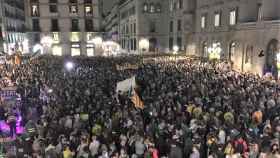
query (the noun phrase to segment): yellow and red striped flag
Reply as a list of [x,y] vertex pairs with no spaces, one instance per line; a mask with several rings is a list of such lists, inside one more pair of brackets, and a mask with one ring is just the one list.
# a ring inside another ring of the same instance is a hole
[[134,104],[135,108],[144,109],[144,103],[143,102],[135,90],[133,90],[133,97],[132,95],[131,100]]

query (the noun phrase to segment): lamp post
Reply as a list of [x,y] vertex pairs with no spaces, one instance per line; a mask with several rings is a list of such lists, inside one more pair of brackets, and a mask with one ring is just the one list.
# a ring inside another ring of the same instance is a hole
[[142,62],[143,64],[143,53],[144,51],[149,49],[149,41],[145,38],[144,38],[140,40],[139,43],[139,47],[141,52]]

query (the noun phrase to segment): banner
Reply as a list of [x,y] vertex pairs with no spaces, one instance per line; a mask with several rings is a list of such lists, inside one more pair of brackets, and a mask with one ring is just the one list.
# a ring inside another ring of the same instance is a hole
[[123,65],[116,65],[117,70],[134,70],[138,69],[138,65],[135,65],[127,63]]
[[135,76],[132,77],[123,81],[117,83],[116,93],[117,91],[117,93],[120,92],[122,93],[127,92],[135,88],[136,87],[136,83]]

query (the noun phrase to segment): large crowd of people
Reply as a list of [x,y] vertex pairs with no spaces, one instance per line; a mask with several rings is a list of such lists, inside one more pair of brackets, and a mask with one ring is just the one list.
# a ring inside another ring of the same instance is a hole
[[[13,147],[13,152],[8,152],[7,147],[2,151],[9,157],[26,158],[32,157],[37,158],[161,158],[165,157],[172,158],[216,158],[232,157],[261,158],[275,158],[280,157],[279,151],[280,129],[280,86],[276,82],[272,82],[255,75],[236,72],[228,68],[222,69],[210,63],[197,60],[186,59],[177,61],[163,59],[166,57],[160,57],[155,60],[145,60],[135,57],[109,58],[98,57],[92,58],[80,58],[70,59],[59,57],[46,56],[12,67],[13,71],[9,75],[10,79],[17,87],[17,91],[21,96],[22,104],[20,108],[22,119],[22,124],[25,128],[25,133],[16,135],[14,142],[8,148]],[[129,94],[116,94],[116,83],[136,75],[137,88],[136,90],[144,104],[144,109],[137,109],[131,101]],[[138,69],[116,69],[117,66],[126,63],[138,65]],[[70,60],[74,65],[73,69],[67,69],[64,64]],[[7,66],[2,66],[2,79],[7,73]],[[6,119],[8,118],[5,110],[0,110],[1,116]],[[1,82],[1,87],[7,85]],[[3,101],[0,106],[5,106]]]

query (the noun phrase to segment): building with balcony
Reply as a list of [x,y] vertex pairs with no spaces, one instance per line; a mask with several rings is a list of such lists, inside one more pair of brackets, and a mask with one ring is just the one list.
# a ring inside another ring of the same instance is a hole
[[186,52],[187,41],[189,42],[188,38],[192,36],[194,31],[195,19],[194,15],[196,0],[169,0],[165,1],[159,0],[119,0],[112,8],[105,18],[103,26],[110,39],[116,38],[121,47],[128,52],[135,52],[139,53],[143,51],[139,47],[140,39],[147,39],[150,48],[144,51],[148,52],[156,53],[173,51],[173,46],[178,46],[180,51]]
[[194,31],[195,18],[194,13],[196,5],[196,0],[169,0],[169,9],[168,7],[169,16],[168,33],[168,45],[169,51],[173,51],[173,46],[178,46],[180,52],[184,52],[186,51],[186,47],[189,43],[190,40],[187,39],[191,38]]
[[1,0],[0,3],[0,51],[3,51],[10,54],[14,53],[17,50],[22,50],[23,48],[23,43],[25,35],[24,33],[25,29],[24,5],[24,1],[20,0]]
[[149,43],[149,49],[144,51],[151,52],[162,52],[167,50],[168,46],[168,20],[166,19],[168,16],[168,1],[156,0],[123,0],[119,2],[119,34],[119,42],[122,48],[130,52],[142,52],[139,45],[139,41],[142,39],[146,39]]
[[39,44],[42,46],[44,53],[50,53],[54,55],[66,55],[77,56],[81,55],[90,56],[98,55],[97,47],[94,41],[95,37],[100,36],[101,26],[101,19],[102,3],[100,3],[100,0],[27,0],[26,9],[27,22],[28,32],[29,41],[31,45]]
[[104,36],[105,40],[111,40],[115,42],[119,42],[119,33],[118,35],[119,28],[119,16],[118,5],[116,4],[114,4],[109,12],[105,14],[105,16],[102,23],[105,34]]

